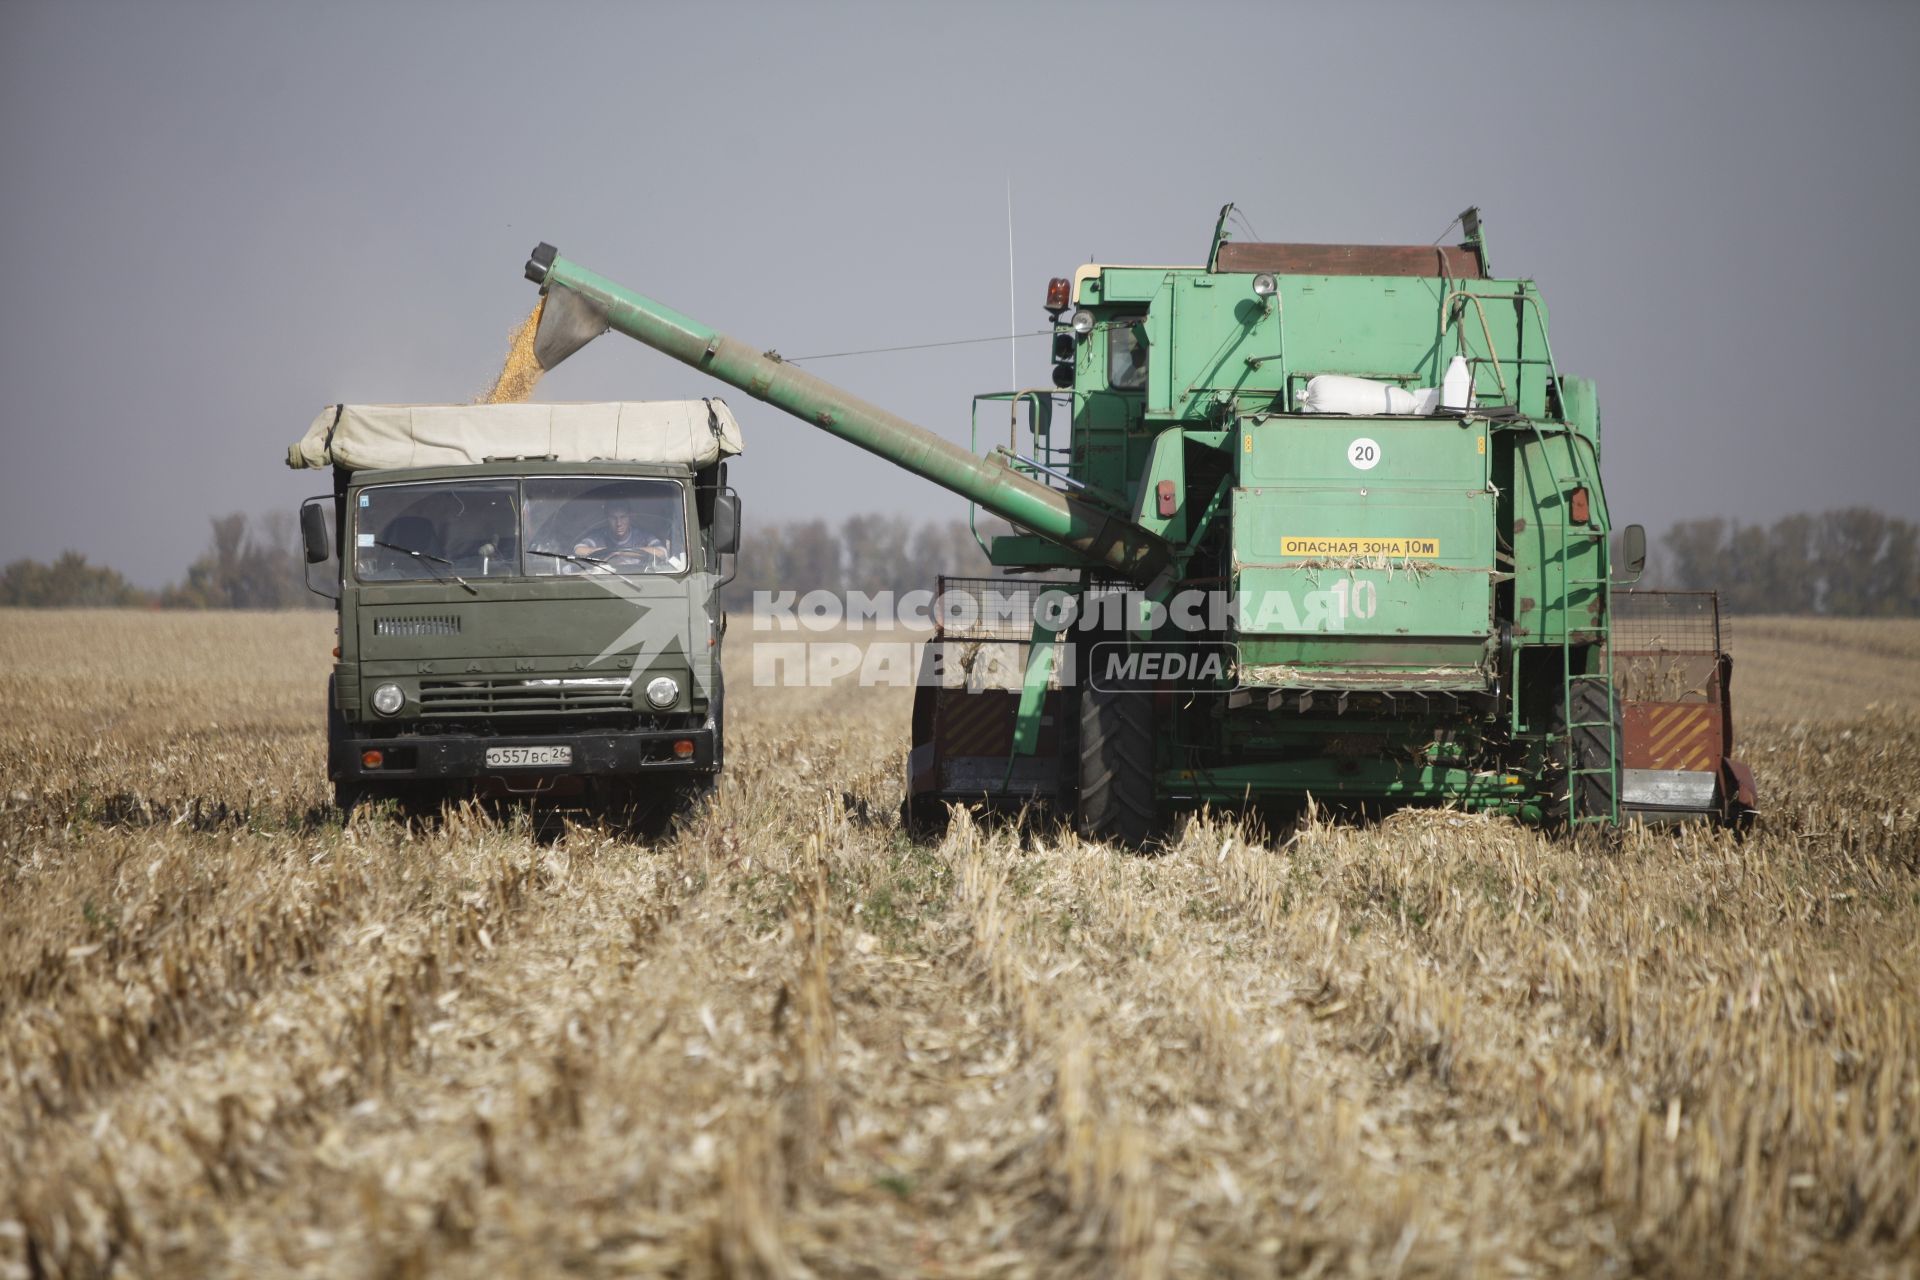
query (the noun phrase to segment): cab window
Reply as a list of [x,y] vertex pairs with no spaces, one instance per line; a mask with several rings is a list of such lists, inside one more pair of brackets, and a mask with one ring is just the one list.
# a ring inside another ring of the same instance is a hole
[[1147,384],[1147,347],[1144,336],[1145,314],[1116,316],[1106,329],[1108,346],[1108,385],[1115,390],[1137,391],[1145,389]]

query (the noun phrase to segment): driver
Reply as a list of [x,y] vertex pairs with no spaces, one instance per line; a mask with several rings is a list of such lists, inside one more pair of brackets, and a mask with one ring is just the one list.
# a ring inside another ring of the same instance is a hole
[[634,503],[626,499],[612,499],[604,507],[605,520],[585,533],[574,548],[575,555],[620,562],[650,565],[668,560],[671,554],[665,522],[656,518],[643,521],[635,518]]

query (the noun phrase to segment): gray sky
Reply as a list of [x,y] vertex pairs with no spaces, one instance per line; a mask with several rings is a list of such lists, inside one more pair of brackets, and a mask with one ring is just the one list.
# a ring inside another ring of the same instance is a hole
[[[485,390],[534,292],[519,267],[537,241],[745,340],[794,355],[1007,332],[1006,180],[1013,177],[1019,327],[1038,327],[1045,279],[1087,260],[1199,261],[1219,204],[1233,199],[1268,240],[1426,242],[1470,202],[1484,207],[1494,269],[1542,282],[1562,367],[1598,378],[1605,415],[1605,471],[1616,519],[1746,518],[1863,502],[1914,519],[1920,459],[1913,366],[1920,343],[1920,6],[1905,4],[990,6],[465,5],[15,3],[0,8],[0,270],[13,299],[0,317],[0,561],[76,548],[150,586],[175,577],[206,542],[209,514],[290,507],[326,481],[284,469],[284,448],[328,402],[466,400]],[[960,516],[960,500],[733,393],[750,447],[733,472],[754,521],[863,512]],[[1008,384],[1005,344],[821,362],[813,370],[962,441],[970,394]],[[541,385],[544,400],[711,395],[718,384],[613,336],[592,345]],[[1045,380],[1045,342],[1027,340],[1020,379]]]

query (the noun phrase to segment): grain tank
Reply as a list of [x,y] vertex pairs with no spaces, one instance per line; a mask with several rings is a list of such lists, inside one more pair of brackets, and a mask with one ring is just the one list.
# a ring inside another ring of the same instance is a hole
[[1594,383],[1559,369],[1537,286],[1492,274],[1477,210],[1461,215],[1462,241],[1433,247],[1237,243],[1223,211],[1203,262],[1183,267],[1089,264],[1046,288],[1055,366],[1051,386],[975,397],[974,416],[1014,438],[981,457],[576,265],[543,244],[526,267],[547,297],[535,352],[548,368],[600,332],[615,328],[948,488],[1014,528],[984,544],[1002,577],[941,580],[939,623],[916,694],[906,813],[918,826],[936,825],[949,803],[1058,806],[1088,835],[1141,844],[1175,808],[1322,801],[1372,804],[1443,803],[1568,826],[1617,824],[1623,816],[1740,818],[1754,803],[1751,775],[1732,760],[1726,661],[1715,624],[1705,660],[1637,650],[1630,661],[1664,674],[1637,689],[1687,711],[1650,726],[1652,702],[1624,682],[1629,658],[1609,639],[1646,552],[1638,525],[1615,531],[1602,485],[1600,412]]

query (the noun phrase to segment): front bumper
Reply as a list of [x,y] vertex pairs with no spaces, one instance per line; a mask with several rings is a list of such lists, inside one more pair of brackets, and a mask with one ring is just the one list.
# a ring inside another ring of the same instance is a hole
[[[386,781],[495,778],[511,784],[568,776],[585,777],[626,775],[711,773],[715,771],[715,734],[711,726],[697,729],[623,731],[489,737],[433,735],[368,738],[344,736],[329,743],[328,775],[335,781]],[[487,748],[569,746],[573,761],[567,765],[499,768],[486,766]],[[674,743],[691,740],[694,750],[689,757],[676,756]],[[363,762],[368,751],[379,751],[382,764],[370,768]]]

